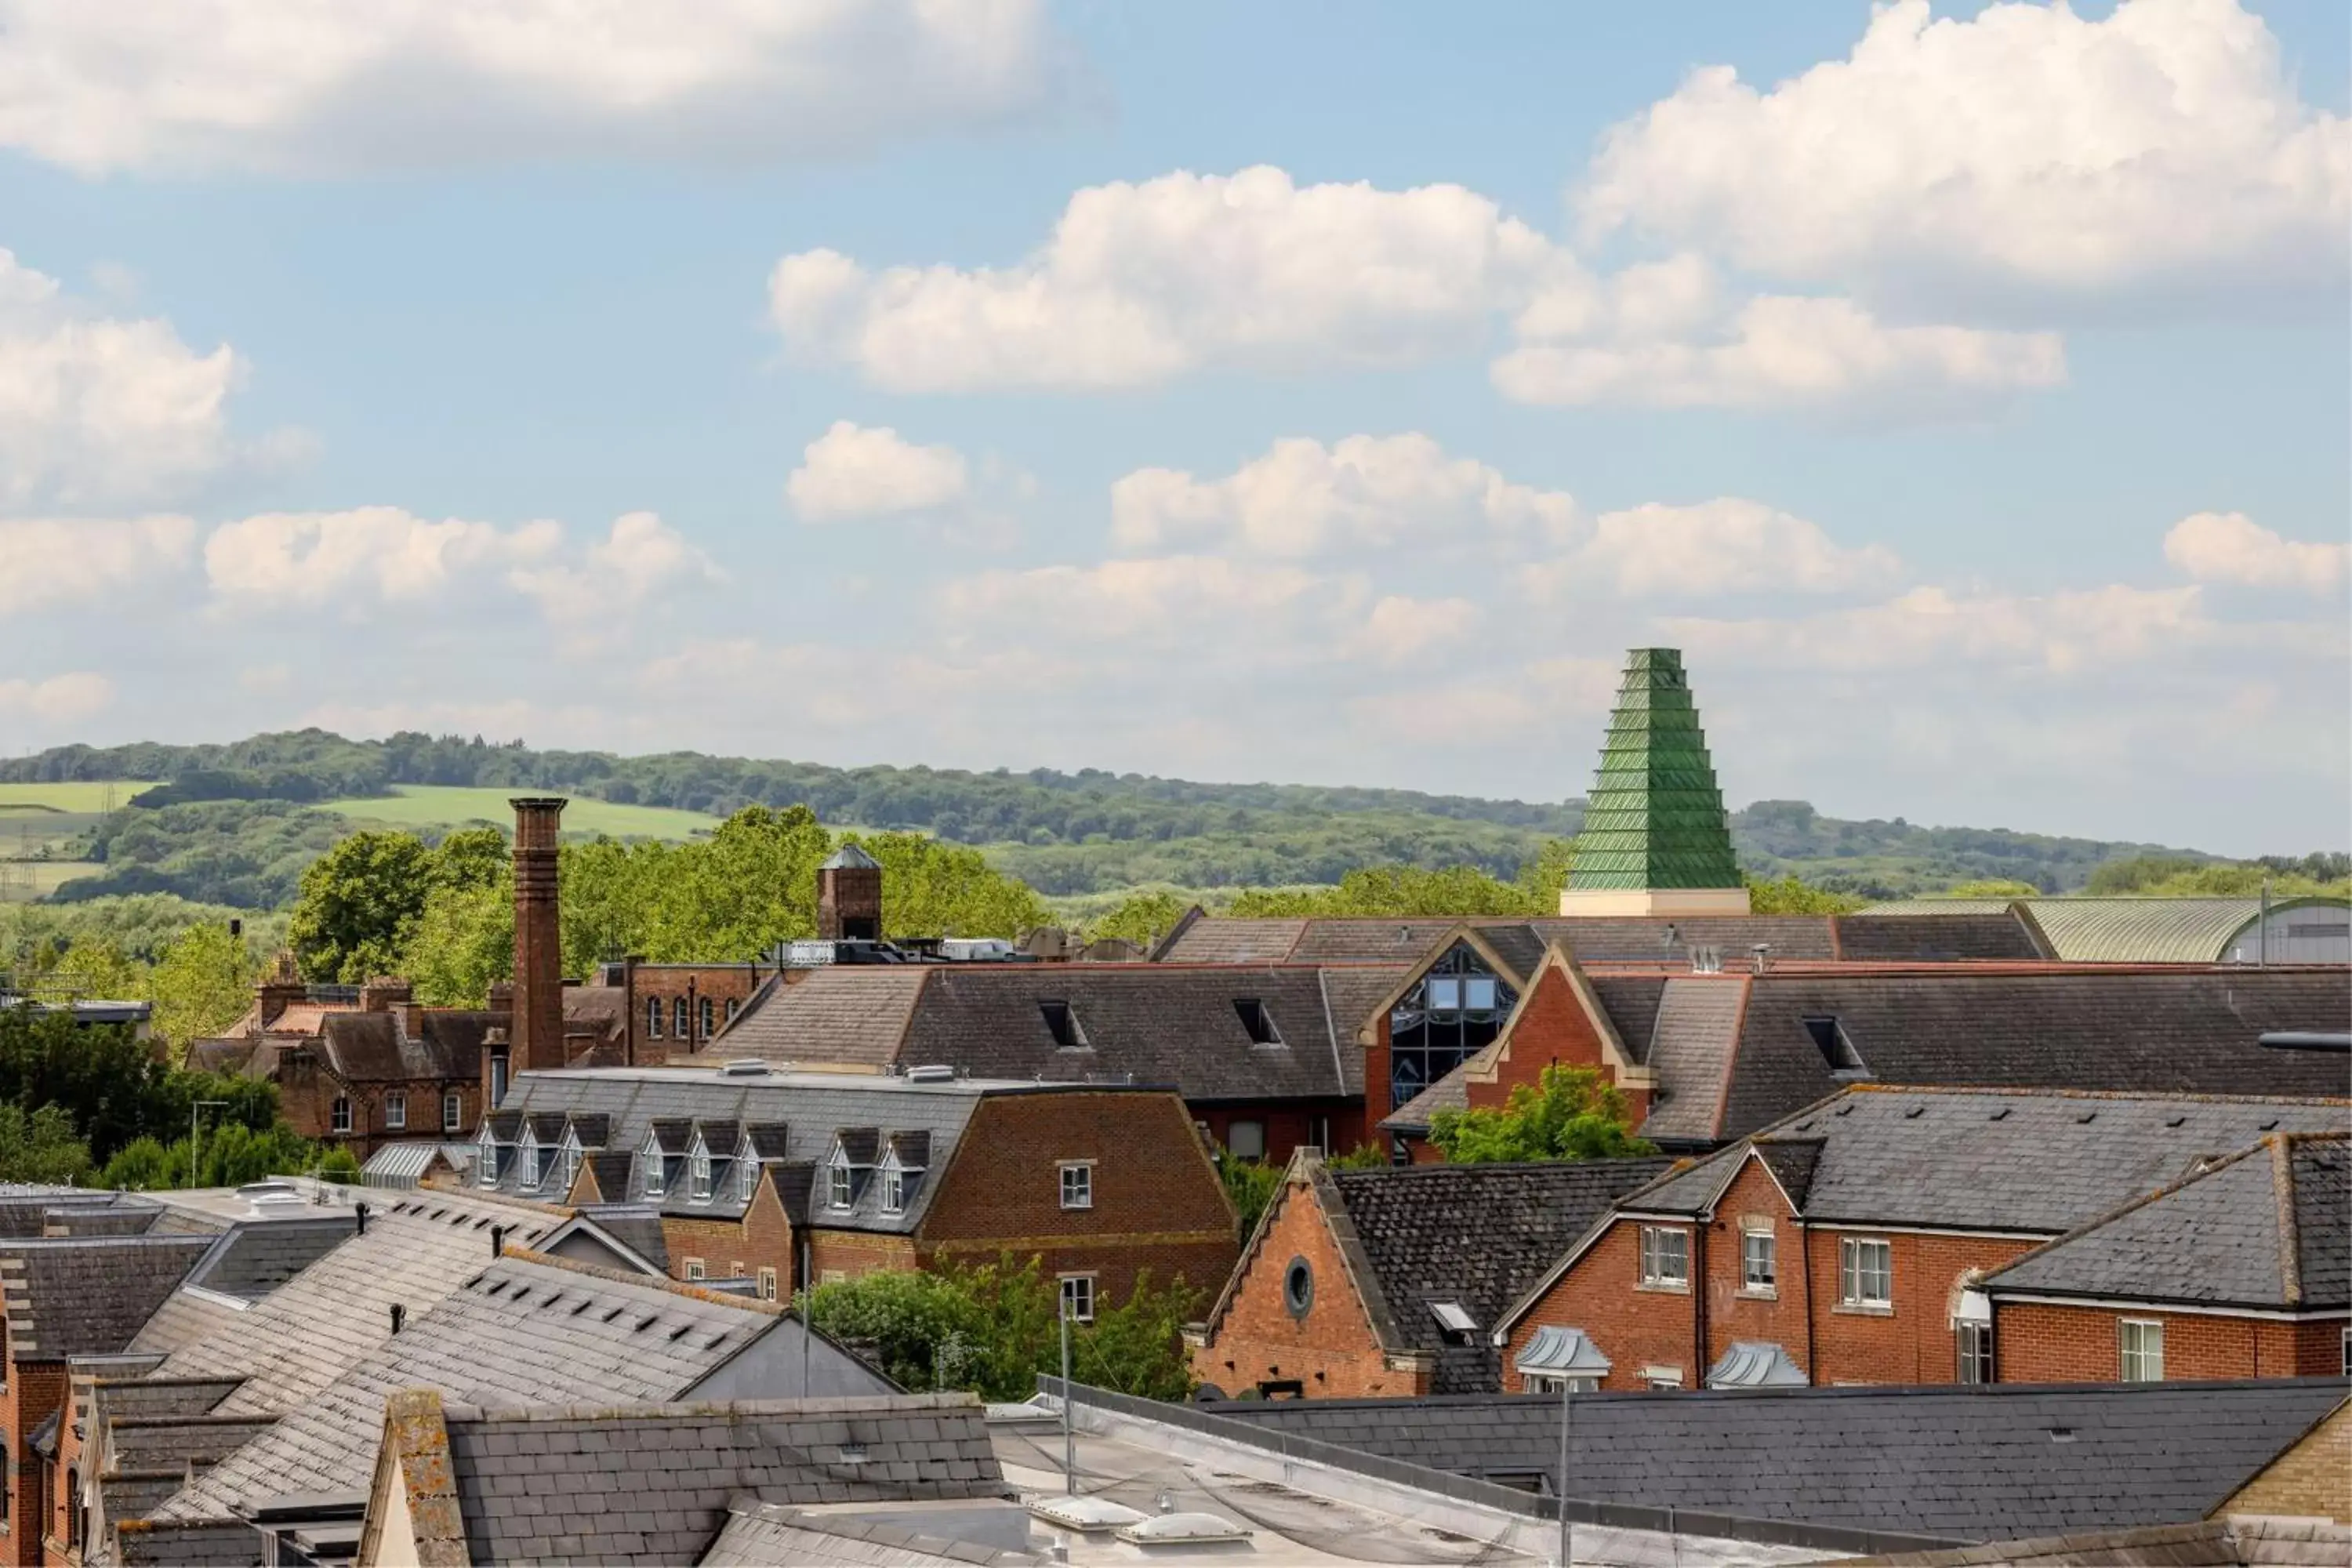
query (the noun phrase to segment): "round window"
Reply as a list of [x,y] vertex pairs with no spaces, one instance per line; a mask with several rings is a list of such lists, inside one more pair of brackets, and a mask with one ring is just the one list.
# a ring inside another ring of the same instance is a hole
[[1314,1280],[1311,1268],[1303,1258],[1294,1258],[1286,1269],[1284,1289],[1286,1310],[1295,1317],[1304,1317],[1313,1304]]

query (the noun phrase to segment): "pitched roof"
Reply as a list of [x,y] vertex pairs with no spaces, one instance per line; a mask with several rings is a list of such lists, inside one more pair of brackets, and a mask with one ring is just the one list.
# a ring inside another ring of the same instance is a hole
[[2048,1295],[2284,1310],[2342,1309],[2352,1301],[2352,1162],[2346,1132],[2321,1134],[2272,1133],[2251,1147],[2098,1218],[1986,1278],[1987,1293]]
[[[2348,1102],[2213,1096],[2140,1096],[2066,1091],[1903,1089],[1860,1086],[1758,1133],[1754,1147],[1784,1142],[1819,1142],[1802,1213],[1815,1222],[1876,1223],[2055,1236],[2192,1172],[2198,1162],[2248,1147],[2270,1131],[2336,1131],[2352,1119]],[[1743,1142],[1627,1196],[1628,1212],[1705,1214],[1749,1153]]]
[[223,1233],[185,1279],[184,1284],[252,1302],[272,1293],[355,1233],[355,1215],[350,1212],[237,1222]]
[[2260,1047],[2260,1035],[2278,1029],[2340,1029],[2352,1012],[2352,969],[2229,968],[2122,972],[2077,968],[2014,972],[1924,971],[1895,974],[1780,972],[1684,982],[1745,988],[1745,1008],[1729,1079],[1716,1076],[1712,1046],[1704,1052],[1696,1079],[1673,1070],[1679,1048],[1662,1013],[1649,1057],[1669,1100],[1722,1097],[1719,1136],[1738,1136],[1793,1112],[1841,1086],[1808,1021],[1832,1020],[1858,1052],[1869,1078],[1883,1083],[2064,1088],[2111,1091],[2338,1095],[2347,1088],[2340,1058]]
[[[1663,1173],[1669,1162],[1653,1158],[1487,1165],[1430,1165],[1324,1172],[1338,1205],[1326,1211],[1336,1231],[1352,1239],[1378,1289],[1367,1307],[1382,1318],[1381,1339],[1389,1349],[1423,1351],[1437,1357],[1434,1393],[1489,1392],[1499,1386],[1500,1361],[1487,1333],[1498,1315],[1618,1199]],[[1476,1326],[1466,1342],[1447,1332],[1432,1309],[1442,1302],[1459,1305]]]
[[730,1058],[758,1057],[772,1062],[826,1062],[879,1068],[895,1061],[917,999],[934,972],[933,966],[836,965],[813,968],[789,984],[770,983],[753,994],[723,1033],[723,1054]]
[[1985,909],[1891,922],[1852,916],[1760,915],[1694,918],[1644,917],[1437,918],[1348,917],[1240,919],[1202,915],[1172,933],[1153,954],[1154,962],[1179,963],[1419,963],[1444,938],[1464,924],[1478,931],[1509,964],[1517,956],[1530,966],[1548,942],[1559,939],[1580,963],[1647,964],[1686,960],[1691,946],[1712,946],[1729,959],[1742,959],[1758,943],[1768,944],[1775,960],[1834,961],[1843,958],[1939,963],[1960,959],[2049,959],[2031,926],[1998,904]]
[[483,1035],[494,1025],[505,1022],[501,1014],[435,1008],[422,1010],[422,1033],[408,1034],[400,1011],[339,1011],[323,1016],[318,1028],[319,1047],[334,1074],[348,1083],[478,1078]]
[[557,1213],[458,1194],[430,1191],[408,1194],[372,1211],[366,1231],[343,1242],[216,1332],[177,1349],[156,1371],[161,1377],[236,1376],[244,1382],[220,1406],[221,1415],[282,1412],[305,1405],[391,1337],[390,1308],[400,1303],[412,1324],[491,1259],[490,1228],[504,1226],[509,1244],[531,1246],[561,1220]]
[[1737,976],[1684,976],[1664,982],[1646,1058],[1655,1081],[1650,1111],[1643,1126],[1643,1135],[1653,1139],[1709,1141],[1719,1135],[1724,1095],[1730,1079],[1748,993],[1745,980]]
[[634,1406],[543,1406],[514,1411],[445,1406],[449,1467],[469,1553],[475,1563],[570,1561],[656,1565],[699,1562],[729,1522],[730,1506],[1002,1498],[1008,1493],[976,1400],[967,1394]]
[[[2262,901],[2256,898],[2074,897],[1999,900],[1913,900],[1874,906],[1860,912],[1855,926],[1879,919],[1936,918],[2011,907],[2023,910],[2046,938],[2055,957],[2070,961],[2192,963],[2230,962],[2252,936],[2248,930],[2261,916]],[[2346,907],[2341,900],[2273,900],[2273,914],[2298,906],[2341,912]]]
[[[1598,1501],[1709,1510],[1971,1542],[2181,1521],[2204,1517],[2344,1398],[2342,1379],[2126,1384],[1852,1387],[1582,1394],[1573,1401],[1571,1463],[1575,1495]],[[1205,1408],[1259,1427],[1465,1474],[1529,1479],[1557,1473],[1561,1429],[1558,1400],[1510,1396],[1420,1400],[1235,1401]]]
[[61,1361],[72,1356],[117,1353],[129,1345],[142,1325],[212,1246],[214,1238],[202,1234],[14,1239],[0,1242],[0,1294],[5,1294],[8,1353],[15,1360]]
[[216,1518],[277,1495],[364,1490],[369,1483],[390,1394],[426,1387],[470,1403],[624,1403],[679,1398],[781,1320],[760,1306],[576,1267],[512,1257],[492,1262],[484,1252],[472,1272],[430,1310],[411,1318],[400,1335],[385,1337],[260,1436],[205,1472],[152,1514],[161,1521]]
[[717,1541],[699,1561],[703,1568],[1013,1568],[1051,1561],[1028,1552],[992,1548],[969,1540],[934,1535],[842,1514],[776,1505],[745,1505],[735,1508]]

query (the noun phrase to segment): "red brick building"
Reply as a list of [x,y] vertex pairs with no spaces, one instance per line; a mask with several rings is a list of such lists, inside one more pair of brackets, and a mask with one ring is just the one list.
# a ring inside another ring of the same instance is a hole
[[479,1188],[541,1201],[625,1205],[658,1217],[667,1271],[678,1279],[746,1278],[762,1296],[879,1270],[1037,1258],[1087,1317],[1099,1297],[1123,1300],[1140,1273],[1210,1289],[1228,1276],[1237,1251],[1232,1207],[1182,1101],[1165,1089],[959,1079],[950,1075],[785,1074],[741,1067],[574,1070],[524,1074],[482,1127],[472,1182]]
[[1979,1289],[1990,1306],[2000,1378],[2010,1382],[2145,1381],[2352,1374],[2352,1163],[2344,1131],[2330,1133],[2273,1133],[1990,1273]]
[[1311,1149],[1297,1154],[1202,1328],[1187,1335],[1196,1378],[1225,1393],[1335,1397],[1492,1393],[1499,1387],[1499,1358],[1486,1332],[1497,1316],[1618,1199],[1664,1172],[1664,1158],[1331,1171]]
[[1508,1390],[1560,1375],[1605,1389],[1988,1381],[2000,1374],[1995,1326],[1980,1286],[1987,1276],[2222,1150],[2243,1149],[2272,1131],[2338,1131],[2347,1124],[2347,1101],[1858,1086],[1628,1195],[1505,1314],[1496,1330]]

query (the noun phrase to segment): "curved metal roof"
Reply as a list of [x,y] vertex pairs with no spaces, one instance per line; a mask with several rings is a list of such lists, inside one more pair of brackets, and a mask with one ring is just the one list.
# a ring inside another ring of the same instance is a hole
[[[2075,962],[2206,963],[2230,961],[2240,935],[2260,919],[2263,903],[2256,898],[2082,897],[2017,900],[2048,939],[2058,960]],[[2000,900],[1920,899],[1872,906],[1862,914],[1891,918],[1934,913],[1990,912],[2006,907]],[[2273,900],[2271,912],[2303,907],[2347,908],[2345,900],[2306,897]]]

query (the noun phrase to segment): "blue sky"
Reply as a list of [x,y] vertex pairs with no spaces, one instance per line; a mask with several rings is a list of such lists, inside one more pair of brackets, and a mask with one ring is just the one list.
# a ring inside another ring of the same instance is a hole
[[68,740],[206,739],[316,721],[361,734],[422,727],[560,744],[966,766],[1087,766],[1554,797],[1582,790],[1623,647],[1685,647],[1730,800],[1801,795],[1830,813],[2158,839],[2244,854],[2344,845],[2352,785],[2347,264],[2352,192],[2343,6],[2142,0],[2110,5],[1594,7],[733,1],[704,6],[334,7],[303,0],[0,0],[0,742],[15,752]]

